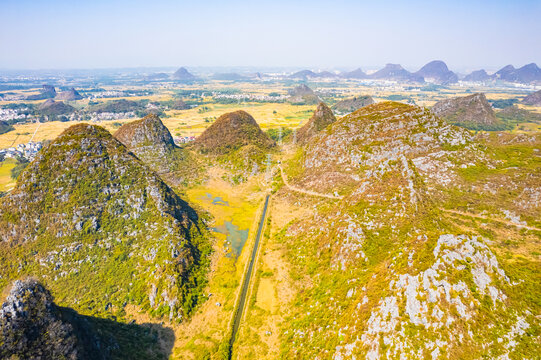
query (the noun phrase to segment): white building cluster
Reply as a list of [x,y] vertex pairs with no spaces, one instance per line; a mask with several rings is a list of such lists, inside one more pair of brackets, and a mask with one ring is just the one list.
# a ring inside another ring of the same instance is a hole
[[285,95],[273,96],[258,94],[221,94],[213,93],[214,99],[232,99],[240,101],[259,101],[274,102],[285,101],[288,97]]
[[[0,119],[1,121],[20,120],[20,119],[27,120],[34,118],[34,116],[32,115],[21,114],[17,109],[4,109],[0,108]],[[24,110],[28,110],[27,108],[25,109],[21,109]]]
[[2,155],[6,158],[12,158],[21,157],[31,161],[35,158],[36,154],[42,149],[42,142],[29,142],[25,144],[19,144],[15,147],[11,147],[6,149],[0,149],[0,155]]

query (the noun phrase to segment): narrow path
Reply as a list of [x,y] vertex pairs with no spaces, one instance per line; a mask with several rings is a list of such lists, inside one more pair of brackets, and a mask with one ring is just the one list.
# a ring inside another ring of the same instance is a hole
[[243,315],[248,291],[255,261],[259,245],[261,235],[267,211],[270,195],[266,195],[265,202],[253,248],[251,256],[242,285],[240,295],[236,309],[236,312],[234,316],[233,323],[232,332],[229,344],[229,351],[228,358],[231,359],[233,354],[233,346]]
[[537,231],[541,231],[541,229],[539,228],[534,227],[520,224],[505,220],[501,219],[493,218],[482,215],[475,214],[473,213],[463,212],[455,210],[440,208],[440,210],[449,213],[476,218],[491,221],[502,223],[508,225],[531,230]]
[[284,173],[281,165],[279,165],[282,178],[283,181],[287,188],[291,189],[290,190],[309,195],[328,198],[331,199],[343,199],[343,196],[339,196],[320,193],[309,190],[302,189],[289,184]]

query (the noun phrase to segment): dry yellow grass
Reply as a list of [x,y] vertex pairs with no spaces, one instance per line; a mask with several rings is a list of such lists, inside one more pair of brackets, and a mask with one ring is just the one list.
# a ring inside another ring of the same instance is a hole
[[11,178],[11,171],[16,165],[14,159],[7,159],[0,163],[0,191],[8,191],[12,189],[15,185],[16,181]]

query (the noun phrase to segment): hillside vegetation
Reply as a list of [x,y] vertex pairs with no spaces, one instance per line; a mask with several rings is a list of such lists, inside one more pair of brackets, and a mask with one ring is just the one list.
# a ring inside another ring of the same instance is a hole
[[[532,275],[539,271],[539,261],[530,254],[532,244],[539,241],[539,232],[501,223],[488,227],[463,215],[445,212],[450,208],[466,213],[483,214],[488,217],[539,227],[538,220],[530,215],[540,214],[538,186],[539,154],[528,160],[525,154],[534,150],[538,140],[506,140],[496,149],[485,145],[487,140],[476,139],[466,130],[446,124],[425,109],[397,103],[387,102],[367,106],[333,123],[310,141],[289,167],[294,169],[292,181],[300,188],[344,195],[342,199],[329,200],[321,197],[311,201],[314,207],[313,215],[292,221],[278,235],[287,246],[292,275],[299,289],[283,328],[282,357],[365,358],[369,359],[402,357],[475,359],[484,357],[535,358],[540,349],[536,338],[539,334],[540,282]],[[477,168],[493,169],[498,172],[507,170],[508,180],[485,179]],[[477,202],[491,192],[495,200],[484,206]],[[285,199],[292,198],[285,187],[279,194]],[[500,196],[511,193],[504,202]]]
[[178,321],[188,317],[200,301],[208,264],[209,246],[205,226],[199,214],[108,132],[98,126],[79,124],[69,128],[38,154],[36,158],[23,172],[14,190],[2,199],[0,206],[0,260],[3,265],[0,271],[0,284],[4,288],[11,280],[31,275],[43,281],[62,306],[70,306],[84,314],[115,318],[124,318],[126,305],[131,304],[152,315]]

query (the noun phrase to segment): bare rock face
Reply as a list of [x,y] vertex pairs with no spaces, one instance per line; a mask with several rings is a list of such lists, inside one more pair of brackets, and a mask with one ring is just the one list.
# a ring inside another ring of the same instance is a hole
[[483,93],[478,93],[467,96],[442,100],[436,103],[431,109],[434,114],[453,124],[473,129],[489,129],[498,126],[499,122],[496,117],[495,113]]
[[350,113],[355,111],[365,106],[373,104],[374,102],[373,98],[367,95],[365,96],[360,96],[349,99],[342,100],[335,104],[332,108],[335,111],[342,113]]
[[26,280],[24,281],[15,281],[8,296],[0,309],[0,358],[5,359],[80,359],[82,355],[78,348],[77,340],[72,325],[62,320],[60,310],[53,302],[51,294],[39,283],[34,280]]
[[525,97],[522,101],[522,103],[526,105],[537,106],[541,106],[541,90],[539,90]]
[[247,145],[251,145],[261,149],[268,149],[274,147],[275,143],[262,131],[253,117],[245,111],[240,110],[234,112],[223,114],[195,140],[194,146],[203,152],[219,155],[229,153]]
[[324,129],[329,125],[335,122],[336,119],[331,109],[327,105],[322,102],[320,102],[318,106],[313,115],[305,125],[298,130],[297,134],[297,138],[300,143],[306,143],[312,137]]

